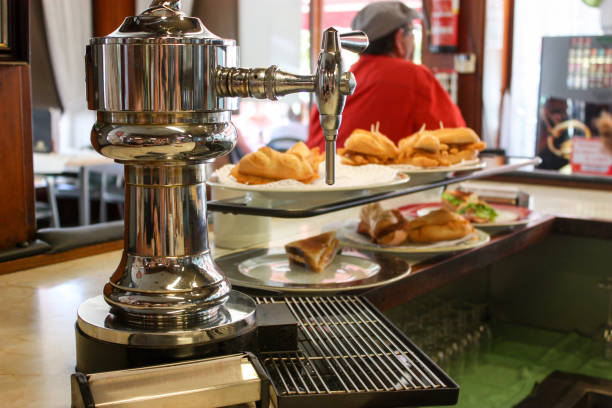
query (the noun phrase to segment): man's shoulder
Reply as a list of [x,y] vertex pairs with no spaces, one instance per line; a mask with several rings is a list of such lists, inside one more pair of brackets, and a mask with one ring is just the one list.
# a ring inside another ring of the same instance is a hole
[[389,75],[384,76],[386,79],[395,78],[413,79],[419,82],[430,80],[434,76],[427,67],[400,58],[384,57],[379,57],[377,58],[369,58],[362,66],[367,70],[384,71],[382,72]]
[[431,77],[432,75],[431,71],[423,65],[413,63],[415,62],[400,59],[398,58],[392,58],[392,66],[394,70],[399,70],[404,73],[409,73],[413,75],[416,75],[420,77]]

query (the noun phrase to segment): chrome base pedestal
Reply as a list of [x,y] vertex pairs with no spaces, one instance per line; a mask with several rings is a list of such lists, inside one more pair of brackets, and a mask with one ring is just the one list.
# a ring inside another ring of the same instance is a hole
[[253,349],[256,341],[255,318],[256,303],[248,296],[236,291],[231,291],[228,300],[219,308],[215,319],[183,328],[168,328],[158,329],[130,326],[110,313],[110,307],[101,296],[88,299],[78,308],[78,319],[76,325],[76,339],[77,371],[89,373],[145,366],[155,364],[159,364],[223,354],[228,354]]

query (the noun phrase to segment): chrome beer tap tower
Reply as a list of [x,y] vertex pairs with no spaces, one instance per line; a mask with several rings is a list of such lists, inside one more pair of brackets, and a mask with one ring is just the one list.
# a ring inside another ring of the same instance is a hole
[[367,37],[361,32],[342,34],[331,28],[324,32],[316,73],[309,77],[282,72],[276,67],[249,69],[237,67],[238,49],[234,40],[222,39],[211,33],[198,18],[189,17],[180,11],[180,1],[155,0],[140,16],[128,17],[116,31],[105,37],[92,38],[86,50],[87,94],[89,109],[98,111],[91,135],[92,144],[98,152],[125,165],[126,208],[124,249],[121,262],[104,287],[103,295],[86,300],[79,308],[76,326],[77,346],[77,370],[87,373],[239,351],[248,348],[249,335],[254,329],[255,303],[250,297],[235,291],[211,257],[207,231],[205,163],[229,153],[236,143],[237,135],[230,113],[238,107],[238,96],[275,100],[279,96],[302,91],[315,93],[326,142],[326,182],[334,183],[335,142],[346,97],[352,93],[356,84],[352,74],[343,70],[341,47],[358,53],[367,47]]

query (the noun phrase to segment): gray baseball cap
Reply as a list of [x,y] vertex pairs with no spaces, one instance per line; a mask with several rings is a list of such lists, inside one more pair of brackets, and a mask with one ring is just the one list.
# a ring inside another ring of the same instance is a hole
[[398,1],[380,1],[369,4],[358,12],[351,22],[351,28],[365,32],[368,36],[369,40],[372,41],[381,38],[406,25],[411,23],[413,19],[421,17],[420,13]]

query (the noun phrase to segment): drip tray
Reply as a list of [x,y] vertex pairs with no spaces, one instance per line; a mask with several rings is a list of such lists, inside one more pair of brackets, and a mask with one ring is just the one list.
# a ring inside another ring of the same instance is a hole
[[298,350],[293,352],[258,353],[258,358],[270,376],[271,385],[270,402],[278,408],[315,406],[309,404],[321,404],[325,406],[359,407],[370,406],[382,407],[448,405],[457,404],[459,388],[452,380],[366,300],[358,296],[330,297],[256,297],[256,303],[285,303],[298,322]]

